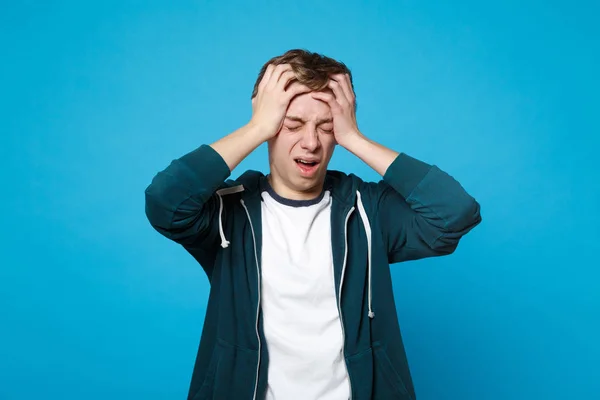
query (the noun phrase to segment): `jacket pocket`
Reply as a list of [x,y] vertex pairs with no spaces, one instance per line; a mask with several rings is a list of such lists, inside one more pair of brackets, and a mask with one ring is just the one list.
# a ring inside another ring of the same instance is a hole
[[374,380],[373,395],[374,399],[391,399],[414,400],[409,394],[403,381],[393,365],[387,354],[384,346],[380,343],[373,343],[374,371]]
[[254,392],[258,358],[258,352],[232,345],[220,339],[218,339],[211,359],[203,385],[198,392],[193,398],[193,400],[203,400],[252,399]]

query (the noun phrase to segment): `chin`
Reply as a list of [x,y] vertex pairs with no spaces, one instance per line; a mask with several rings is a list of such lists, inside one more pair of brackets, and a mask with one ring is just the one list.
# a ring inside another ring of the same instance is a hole
[[319,185],[322,185],[324,181],[324,177],[322,173],[318,173],[313,176],[309,177],[303,176],[298,176],[296,180],[299,184],[301,186],[309,190],[314,188]]

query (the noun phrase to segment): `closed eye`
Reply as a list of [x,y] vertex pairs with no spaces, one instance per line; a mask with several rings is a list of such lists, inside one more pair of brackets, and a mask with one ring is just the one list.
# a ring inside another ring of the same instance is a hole
[[299,126],[292,126],[294,127],[286,126],[286,130],[287,129],[291,131],[296,131],[300,129],[302,125],[297,125]]

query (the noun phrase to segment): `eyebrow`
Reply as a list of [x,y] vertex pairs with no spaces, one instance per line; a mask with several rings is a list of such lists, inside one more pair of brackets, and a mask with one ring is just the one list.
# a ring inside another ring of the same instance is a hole
[[[286,116],[285,118],[289,120],[297,122],[305,123],[308,121],[306,121],[300,117],[296,116]],[[321,119],[317,120],[317,125],[321,125],[320,124],[333,122],[333,119],[331,118],[323,118],[325,119]]]

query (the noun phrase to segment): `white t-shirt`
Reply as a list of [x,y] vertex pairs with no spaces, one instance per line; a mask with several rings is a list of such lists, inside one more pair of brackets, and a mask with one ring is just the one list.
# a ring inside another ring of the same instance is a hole
[[335,291],[331,245],[331,197],[329,191],[324,191],[319,198],[306,201],[290,200],[279,197],[269,186],[262,190],[262,286],[261,301],[264,329],[269,355],[267,400],[344,400],[350,398],[350,387],[343,352],[343,333],[338,311]]

